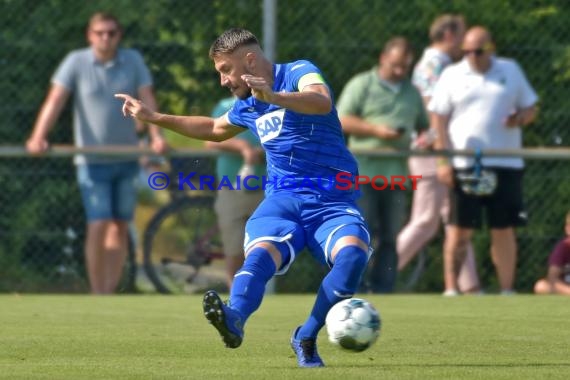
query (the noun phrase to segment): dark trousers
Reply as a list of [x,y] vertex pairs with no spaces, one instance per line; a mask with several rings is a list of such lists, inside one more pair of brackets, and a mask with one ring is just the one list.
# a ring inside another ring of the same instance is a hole
[[398,258],[396,247],[397,236],[402,227],[407,215],[406,191],[400,190],[387,190],[379,191],[374,189],[369,185],[363,185],[362,194],[359,204],[365,219],[369,226],[374,252],[371,258],[367,272],[363,278],[363,290],[375,293],[388,293],[393,292],[397,278]]

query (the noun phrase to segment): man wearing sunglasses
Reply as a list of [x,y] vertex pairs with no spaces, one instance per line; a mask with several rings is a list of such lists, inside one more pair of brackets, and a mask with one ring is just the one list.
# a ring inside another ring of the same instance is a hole
[[[442,157],[438,159],[438,178],[450,187],[450,225],[444,252],[444,278],[447,289],[457,289],[457,274],[466,252],[466,247],[472,236],[473,230],[481,227],[483,208],[486,212],[486,222],[491,231],[491,256],[497,272],[501,294],[513,294],[517,252],[514,228],[526,224],[526,214],[523,203],[522,181],[524,164],[521,157],[484,157],[485,149],[520,149],[522,145],[521,127],[529,124],[535,119],[537,96],[520,67],[514,60],[496,57],[494,53],[495,47],[490,33],[486,28],[478,26],[469,29],[464,38],[462,48],[464,56],[462,61],[447,68],[436,85],[428,108],[432,113],[432,124],[438,135],[435,144],[435,149],[469,149],[483,152],[483,156],[479,161],[483,167],[474,170],[475,162],[474,157],[455,156],[450,160]],[[480,193],[466,192],[460,178],[474,178],[479,172],[492,173],[498,183],[492,193]]]
[[[73,95],[73,117],[75,146],[80,147],[115,146],[137,146],[139,142],[135,121],[121,116],[121,102],[114,98],[114,93],[123,92],[136,96],[155,109],[156,103],[153,92],[151,75],[139,52],[131,49],[119,49],[122,32],[120,23],[113,15],[106,13],[96,13],[90,19],[85,34],[90,47],[70,52],[53,75],[51,87],[39,113],[31,136],[25,145],[31,154],[39,154],[49,149],[47,135],[56,122],[69,97]],[[87,270],[92,293],[99,294],[113,293],[119,283],[127,253],[128,226],[133,217],[136,199],[135,183],[140,170],[136,157],[105,157],[98,155],[77,155],[75,159],[78,180],[88,223],[85,250]],[[158,153],[165,152],[166,144],[157,127],[149,125],[152,149]]]

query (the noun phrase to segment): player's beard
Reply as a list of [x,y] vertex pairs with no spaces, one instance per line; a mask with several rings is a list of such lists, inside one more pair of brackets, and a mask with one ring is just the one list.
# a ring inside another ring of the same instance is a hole
[[[244,85],[247,89],[247,90],[244,94],[244,95],[238,96],[239,99],[244,100],[252,96],[252,92],[251,88],[249,88],[245,82],[246,81],[243,81]],[[246,68],[248,67],[244,67],[244,73],[248,75],[255,75],[251,71]]]
[[243,95],[242,96],[238,96],[239,99],[244,100],[252,96],[252,92],[251,88],[248,87],[248,88],[247,92]]

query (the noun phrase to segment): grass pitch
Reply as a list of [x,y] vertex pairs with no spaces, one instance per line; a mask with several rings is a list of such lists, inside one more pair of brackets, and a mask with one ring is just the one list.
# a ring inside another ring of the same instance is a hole
[[436,295],[364,296],[379,309],[382,320],[381,337],[373,347],[361,353],[346,352],[328,343],[324,329],[319,338],[319,351],[327,367],[316,369],[299,369],[288,343],[292,330],[304,320],[313,302],[313,295],[278,295],[266,297],[260,309],[248,322],[244,343],[236,350],[225,349],[215,330],[203,319],[200,296],[61,296],[1,295],[0,300],[0,378],[9,379],[320,379],[567,379],[570,371],[570,330],[568,326],[570,315],[570,297],[518,295],[513,297],[481,296],[446,298]]

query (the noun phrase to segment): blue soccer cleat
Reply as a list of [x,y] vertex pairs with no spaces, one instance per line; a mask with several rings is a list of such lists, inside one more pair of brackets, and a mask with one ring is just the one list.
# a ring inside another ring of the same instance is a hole
[[227,348],[236,348],[240,346],[242,342],[244,333],[243,330],[243,323],[241,318],[236,311],[225,305],[218,295],[216,291],[210,290],[204,294],[203,301],[203,306],[204,314],[210,323],[217,329]]
[[291,340],[291,346],[297,357],[299,367],[311,368],[312,367],[324,367],[324,363],[320,357],[317,351],[316,342],[316,338],[310,339],[296,339],[297,334],[300,328],[300,326],[295,329],[292,335]]

